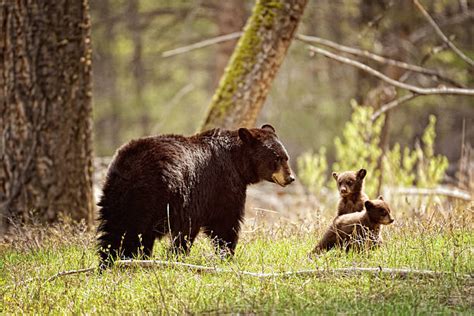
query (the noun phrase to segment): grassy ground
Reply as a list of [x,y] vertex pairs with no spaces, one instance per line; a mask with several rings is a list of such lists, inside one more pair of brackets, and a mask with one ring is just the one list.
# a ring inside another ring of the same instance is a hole
[[[0,314],[23,313],[107,313],[144,312],[173,314],[192,313],[263,313],[332,314],[339,313],[362,314],[393,314],[474,313],[474,280],[461,275],[474,273],[472,209],[465,209],[447,218],[401,219],[383,231],[385,245],[372,252],[346,254],[341,251],[331,251],[313,261],[307,260],[307,254],[315,244],[327,224],[290,226],[275,224],[242,234],[236,257],[230,262],[221,262],[214,254],[209,241],[203,238],[199,239],[193,248],[190,256],[180,259],[184,262],[235,270],[235,273],[219,274],[201,273],[178,267],[161,267],[154,269],[112,269],[100,275],[94,272],[64,276],[48,282],[44,280],[60,271],[83,268],[98,265],[94,249],[94,234],[67,223],[47,228],[33,227],[19,230],[13,239],[0,245]],[[276,272],[310,269],[317,267],[331,269],[339,267],[380,267],[426,269],[449,272],[445,276],[433,278],[419,277],[400,278],[370,274],[344,275],[328,272],[322,275],[261,278],[241,275],[237,271]],[[167,241],[156,243],[155,258],[160,259],[166,258]]]

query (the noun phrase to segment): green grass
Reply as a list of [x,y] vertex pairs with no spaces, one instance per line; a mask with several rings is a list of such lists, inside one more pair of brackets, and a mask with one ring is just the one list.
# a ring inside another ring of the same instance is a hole
[[[123,269],[115,268],[100,274],[94,272],[63,276],[48,282],[44,280],[60,271],[84,268],[97,265],[97,258],[94,252],[94,235],[77,226],[65,223],[47,228],[34,226],[20,229],[13,239],[0,245],[0,314],[32,313],[37,314],[85,313],[89,314],[143,312],[171,314],[194,313],[334,314],[338,313],[361,314],[474,314],[474,280],[461,275],[474,273],[472,214],[467,211],[436,222],[410,219],[400,220],[383,230],[385,243],[381,248],[371,252],[347,253],[339,250],[331,251],[312,262],[306,257],[327,224],[293,226],[269,225],[252,232],[242,233],[235,260],[223,262],[214,255],[209,240],[199,238],[188,257],[178,259],[188,263],[232,269],[235,273],[214,274],[194,271],[180,267],[168,267]],[[402,278],[370,274],[344,275],[328,272],[322,275],[260,278],[242,275],[237,271],[278,272],[318,268],[359,267],[379,267],[425,269],[450,272],[440,278],[412,277]],[[156,243],[154,257],[161,260],[167,257],[168,240]]]

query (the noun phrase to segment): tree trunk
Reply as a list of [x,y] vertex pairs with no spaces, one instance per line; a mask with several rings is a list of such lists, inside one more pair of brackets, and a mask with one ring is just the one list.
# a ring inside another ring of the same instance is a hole
[[[218,35],[224,35],[240,31],[245,24],[246,18],[245,2],[241,0],[227,0],[225,1],[219,0],[215,2],[216,22],[218,29]],[[237,38],[236,40],[226,41],[218,44],[213,77],[213,87],[214,89],[218,86],[219,81],[223,74],[230,57],[232,54],[237,43]]]
[[127,15],[128,21],[128,27],[131,33],[133,45],[133,56],[131,61],[132,75],[134,80],[135,102],[140,112],[140,123],[142,130],[141,134],[144,136],[149,135],[150,131],[150,122],[149,115],[147,112],[144,96],[144,91],[146,83],[145,72],[143,61],[143,48],[142,33],[143,29],[139,20],[139,0],[128,0],[128,11]]
[[91,108],[91,70],[90,25],[87,0],[73,1],[12,0],[2,3],[0,14],[1,35],[0,46],[0,85],[1,91],[0,126],[0,196],[1,230],[5,231],[8,217],[28,218],[31,213],[44,222],[55,220],[61,212],[75,219],[86,219],[89,223],[92,218],[93,202],[92,187]]
[[203,130],[215,127],[235,128],[240,126],[253,127],[263,105],[272,82],[284,58],[304,10],[307,0],[258,0],[246,25],[243,35],[240,39],[217,89],[212,99],[208,115],[202,127]]
[[[93,14],[95,10],[98,21],[102,23],[100,31],[95,27],[94,49],[93,60],[93,91],[95,104],[101,103],[108,106],[102,106],[109,110],[99,118],[96,117],[95,121],[94,130],[96,135],[100,135],[100,140],[96,139],[96,143],[102,151],[112,152],[121,145],[121,127],[120,116],[121,100],[117,82],[118,73],[117,71],[118,65],[115,54],[116,48],[116,22],[111,18],[113,15],[113,6],[110,0],[102,0],[91,3],[91,9]],[[96,25],[94,19],[91,24]]]

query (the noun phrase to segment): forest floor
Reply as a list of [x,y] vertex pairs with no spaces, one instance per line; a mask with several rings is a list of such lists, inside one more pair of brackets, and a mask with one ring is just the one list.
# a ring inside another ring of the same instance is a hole
[[[223,272],[198,271],[182,266],[157,266],[153,268],[123,268],[115,267],[100,274],[94,271],[47,279],[61,271],[97,267],[98,261],[95,251],[95,235],[93,231],[87,231],[83,225],[72,224],[66,221],[48,227],[33,225],[17,228],[14,235],[0,242],[0,314],[45,313],[62,314],[143,313],[172,314],[195,313],[334,314],[338,313],[349,314],[474,314],[474,241],[472,205],[459,208],[448,216],[427,216],[423,218],[398,218],[394,224],[383,228],[384,246],[373,251],[346,253],[340,250],[332,250],[312,261],[307,256],[328,224],[327,219],[315,224],[276,223],[244,226],[235,259],[222,262],[214,253],[210,241],[202,237],[198,239],[188,257],[167,258],[168,239],[155,244],[154,259],[182,262],[210,267],[222,268]],[[435,276],[410,274],[403,276],[369,272],[342,273],[335,269],[356,267],[387,268],[400,268],[443,272]],[[320,273],[282,276],[279,272],[320,269]],[[245,275],[242,271],[278,274],[262,276]]]

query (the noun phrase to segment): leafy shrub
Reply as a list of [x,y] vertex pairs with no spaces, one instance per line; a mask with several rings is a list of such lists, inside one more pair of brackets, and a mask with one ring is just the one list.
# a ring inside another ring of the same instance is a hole
[[[347,170],[357,170],[361,168],[367,169],[367,174],[365,190],[369,196],[375,196],[380,180],[379,160],[382,153],[380,146],[380,137],[384,120],[382,116],[372,122],[373,107],[353,105],[353,113],[350,121],[346,123],[341,136],[335,138],[336,160],[332,167],[334,171],[339,172]],[[429,123],[425,130],[421,139],[421,144],[416,144],[415,149],[403,148],[397,143],[386,153],[382,160],[383,172],[383,184],[393,186],[405,186],[434,187],[440,183],[448,166],[448,161],[446,157],[434,153],[436,117],[432,114],[429,119]],[[306,152],[297,159],[298,173],[301,180],[313,194],[317,194],[325,186],[335,187],[334,181],[327,182],[328,166],[324,147],[318,153]]]

